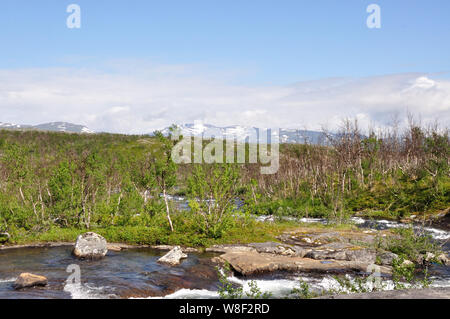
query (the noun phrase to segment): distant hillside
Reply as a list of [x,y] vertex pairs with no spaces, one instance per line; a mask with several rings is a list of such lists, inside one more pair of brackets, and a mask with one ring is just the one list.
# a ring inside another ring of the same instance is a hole
[[83,133],[90,134],[96,133],[85,126],[74,124],[66,122],[57,122],[47,123],[36,125],[27,125],[7,123],[0,122],[0,129],[21,130],[32,130],[49,131],[58,132],[79,133]]
[[[177,126],[183,136],[194,136],[198,137],[202,136],[205,138],[210,138],[214,136],[220,136],[233,138],[241,142],[248,138],[256,140],[258,129],[254,127],[237,126],[239,125],[224,127],[219,127],[208,124],[185,124]],[[281,143],[296,144],[302,144],[306,143],[313,144],[323,144],[325,139],[323,133],[315,131],[292,129],[280,129],[279,132],[275,132],[272,134],[279,134],[279,140]],[[162,132],[165,136],[169,134],[169,128],[165,128]]]

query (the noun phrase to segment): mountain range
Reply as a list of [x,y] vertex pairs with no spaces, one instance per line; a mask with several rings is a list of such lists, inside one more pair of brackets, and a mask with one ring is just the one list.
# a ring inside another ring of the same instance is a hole
[[36,125],[28,125],[16,124],[0,122],[0,129],[19,130],[29,130],[50,131],[57,132],[78,133],[82,133],[91,134],[96,133],[85,126],[81,125],[74,124],[66,122],[55,122],[47,123]]
[[[262,130],[258,131],[258,128],[235,125],[234,126],[220,127],[208,124],[203,124],[198,123],[192,124],[177,125],[176,127],[179,133],[184,136],[191,136],[207,138],[216,137],[235,138],[238,142],[242,142],[247,139],[255,141],[259,132],[262,134],[267,134],[267,131]],[[272,132],[273,136],[278,135],[280,143],[305,144],[303,143],[316,144],[323,144],[324,136],[323,132],[295,129],[280,129]],[[166,128],[160,132],[167,136],[170,132],[170,128]]]
[[[259,133],[263,134],[268,132],[254,127],[240,126],[238,125],[222,127],[206,124],[195,123],[197,124],[185,124],[176,126],[179,133],[184,136],[191,136],[207,138],[218,137],[222,137],[235,139],[239,142],[243,142],[247,139],[250,141],[256,141]],[[94,134],[94,131],[85,126],[66,122],[54,122],[35,125],[25,125],[0,122],[0,129],[19,130],[33,130],[59,132]],[[293,129],[280,129],[273,132],[273,136],[278,135],[280,143],[304,144],[302,143],[318,144],[322,144],[324,140],[323,133],[316,131]],[[165,135],[169,134],[171,128],[166,128],[160,131]]]

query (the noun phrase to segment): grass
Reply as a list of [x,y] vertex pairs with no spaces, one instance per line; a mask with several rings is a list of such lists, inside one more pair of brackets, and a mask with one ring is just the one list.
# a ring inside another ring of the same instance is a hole
[[[228,229],[226,233],[220,238],[209,238],[205,235],[192,229],[180,228],[175,230],[173,233],[165,227],[125,226],[114,226],[99,228],[94,228],[89,230],[97,233],[103,236],[109,242],[139,245],[180,245],[190,247],[207,247],[218,244],[243,244],[255,242],[275,241],[277,236],[288,230],[293,228],[293,224],[289,222],[266,223],[253,221],[249,222],[240,221]],[[62,228],[54,227],[44,232],[33,232],[17,231],[12,234],[10,244],[20,245],[40,243],[59,242],[74,242],[79,234],[89,231],[85,229],[75,228]]]

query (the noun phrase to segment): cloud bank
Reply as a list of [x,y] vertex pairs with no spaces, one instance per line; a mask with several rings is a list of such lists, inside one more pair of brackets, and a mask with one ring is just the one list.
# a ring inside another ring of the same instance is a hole
[[360,78],[335,78],[301,82],[285,86],[247,86],[230,83],[228,75],[224,75],[224,81],[218,72],[212,76],[202,71],[197,74],[190,68],[164,66],[157,67],[121,69],[114,72],[102,72],[94,70],[60,68],[9,70],[0,70],[0,122],[31,124],[56,121],[65,121],[85,125],[96,131],[140,134],[163,128],[175,123],[191,123],[201,121],[219,126],[238,125],[261,127],[273,127],[319,129],[324,126],[332,129],[345,117],[357,117],[362,125],[382,126],[388,123],[394,114],[405,115],[407,111],[419,116],[423,122],[438,120],[441,125],[449,127],[450,119],[450,81],[428,74],[410,73]]

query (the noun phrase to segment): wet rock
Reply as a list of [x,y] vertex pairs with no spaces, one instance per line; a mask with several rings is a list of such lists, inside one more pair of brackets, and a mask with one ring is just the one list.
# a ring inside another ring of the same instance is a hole
[[78,236],[73,251],[73,255],[78,258],[94,259],[98,259],[104,257],[107,253],[108,249],[106,240],[101,236],[93,232],[89,232]]
[[376,260],[376,253],[374,250],[368,249],[353,249],[351,250],[347,250],[346,253],[346,259],[349,261],[355,261],[367,263],[372,264],[374,264]]
[[379,260],[382,265],[392,265],[394,260],[398,258],[398,255],[394,253],[390,252],[383,252],[377,255],[377,259]]
[[[173,249],[178,246],[168,245],[153,245],[149,248],[160,250],[165,250],[169,251]],[[183,250],[184,252],[195,253],[199,252],[199,249],[188,247],[184,247]]]
[[122,251],[122,247],[117,245],[109,244],[107,244],[107,247],[108,251],[118,252]]
[[232,251],[245,251],[254,252],[257,250],[254,248],[249,246],[237,245],[214,245],[210,247],[205,249],[206,252],[219,253],[224,253]]
[[341,250],[355,248],[355,246],[351,244],[342,242],[333,242],[331,243],[325,244],[320,246],[319,248],[321,249],[332,250]]
[[169,252],[158,260],[159,263],[168,264],[166,265],[174,266],[179,265],[181,261],[181,259],[189,257],[187,255],[183,253],[181,247],[177,246],[174,248]]
[[447,254],[442,254],[437,257],[440,262],[445,265],[449,265],[450,264],[450,260],[449,259],[446,255]]
[[38,286],[45,286],[49,283],[46,277],[32,274],[30,273],[22,273],[17,279],[14,284],[14,289],[18,290],[21,289],[33,287]]
[[304,257],[309,250],[298,246],[287,245],[274,242],[267,242],[265,243],[257,243],[249,244],[250,247],[254,248],[257,252],[262,253],[267,253],[286,256],[291,256]]
[[346,252],[345,251],[325,250],[312,250],[305,255],[306,258],[309,258],[319,260],[335,259],[336,260],[347,260]]
[[[369,263],[358,261],[351,261],[343,260],[339,261],[335,260],[330,260],[324,261],[305,258],[284,256],[271,254],[262,254],[255,252],[229,252],[219,257],[224,261],[228,263],[237,272],[245,276],[266,272],[283,271],[290,271],[294,272],[298,271],[309,272],[344,272],[361,271],[366,272],[369,265]],[[384,274],[390,274],[392,270],[388,267],[381,267],[381,272]]]

